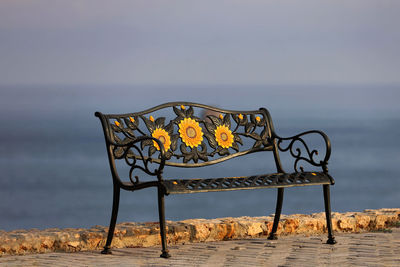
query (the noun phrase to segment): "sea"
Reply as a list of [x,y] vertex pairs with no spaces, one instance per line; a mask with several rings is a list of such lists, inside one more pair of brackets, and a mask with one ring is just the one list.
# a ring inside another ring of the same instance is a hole
[[[312,85],[137,85],[0,85],[0,229],[7,231],[18,229],[75,228],[109,224],[112,201],[112,183],[100,121],[94,115],[95,110],[105,113],[123,113],[139,111],[170,101],[187,101],[203,103],[234,110],[252,110],[264,107],[270,111],[277,134],[284,137],[313,129],[323,130],[329,137],[332,144],[332,152],[328,167],[336,183],[331,189],[332,208],[334,212],[362,211],[366,209],[400,208],[400,85]],[[202,193],[166,196],[166,220],[181,220],[193,218],[213,218],[247,216],[265,216],[275,213],[276,189],[260,189],[210,193]],[[270,153],[265,152],[242,157],[209,167],[183,170],[166,166],[164,178],[189,177],[221,177],[259,174],[273,171],[274,164]],[[133,192],[122,191],[118,222],[146,222],[158,220],[157,205],[157,192],[152,188]],[[285,190],[283,214],[322,212],[324,210],[322,189],[319,185],[300,188],[289,188]],[[286,171],[293,171],[292,163],[285,166]]]

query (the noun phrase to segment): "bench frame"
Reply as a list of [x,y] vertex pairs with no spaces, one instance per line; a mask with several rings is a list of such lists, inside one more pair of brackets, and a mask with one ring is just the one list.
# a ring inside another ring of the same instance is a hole
[[[171,257],[167,248],[164,196],[169,194],[263,188],[277,188],[277,199],[273,227],[267,239],[273,240],[277,239],[277,231],[281,213],[285,187],[322,184],[328,236],[327,244],[336,244],[332,231],[330,196],[330,185],[334,184],[333,178],[329,175],[327,166],[331,151],[331,144],[327,135],[321,131],[315,130],[304,132],[294,136],[285,138],[278,136],[275,132],[269,112],[264,108],[254,111],[239,111],[225,110],[206,105],[188,102],[170,102],[141,112],[125,114],[103,114],[97,111],[94,115],[100,119],[103,129],[111,173],[113,180],[113,201],[111,217],[106,244],[101,254],[111,254],[111,246],[118,213],[120,194],[121,189],[133,191],[151,187],[157,187],[159,216],[162,253],[160,257],[167,258]],[[189,183],[194,180],[163,180],[163,170],[165,165],[186,168],[209,166],[239,156],[260,151],[273,151],[277,174],[272,174],[275,179],[270,179],[271,174],[260,177],[233,177],[214,179],[202,179],[203,187],[199,189],[192,186],[184,189],[181,183]],[[239,151],[238,146],[233,144],[241,138],[234,135],[235,140],[231,144],[235,151],[233,153],[217,144],[209,135],[205,136],[214,149],[213,153],[201,154],[205,147],[200,152],[194,144],[189,152],[181,139],[181,154],[172,153],[177,149],[178,135],[173,135],[173,128],[186,117],[211,128],[213,122],[216,125],[224,123],[230,126],[230,118],[237,122],[237,128],[241,126],[246,130],[240,135],[255,139],[255,146],[245,151]],[[321,136],[325,146],[325,156],[320,160],[315,159],[319,151],[310,149],[302,136],[313,134]],[[178,121],[171,121],[172,126],[164,126],[165,118],[159,118],[155,120],[151,115],[148,120],[147,115],[165,108],[172,108],[178,117]],[[294,159],[294,174],[289,174],[284,171],[278,151],[289,152]],[[165,141],[152,136],[151,133],[157,126],[166,128],[171,137],[172,148],[165,150]],[[120,179],[115,161],[123,159],[131,168],[129,172],[130,181],[125,182]],[[157,181],[150,181],[140,182],[138,176],[133,176],[133,171],[141,170],[148,175],[157,177]],[[207,117],[210,121],[193,116],[193,107],[212,112]],[[321,167],[323,172],[305,172],[299,162],[305,162],[314,167]],[[139,120],[143,122],[149,130],[150,134],[146,133],[138,128]],[[254,130],[260,125],[264,128],[263,132],[257,135]],[[147,145],[149,149],[149,155],[145,156],[143,150]],[[154,163],[158,166],[154,170],[149,167]],[[210,155],[221,157],[209,160]],[[220,116],[220,121],[214,114],[226,114]],[[303,150],[295,146],[299,144],[303,146]],[[124,139],[118,137],[118,133],[123,135]],[[140,137],[133,133],[139,131]],[[182,157],[184,162],[178,162]],[[153,156],[158,153],[158,157]]]

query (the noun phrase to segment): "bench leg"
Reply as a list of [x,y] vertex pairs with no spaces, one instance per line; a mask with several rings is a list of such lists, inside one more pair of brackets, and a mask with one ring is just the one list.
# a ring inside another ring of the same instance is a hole
[[332,233],[332,225],[331,214],[330,195],[330,185],[323,185],[324,198],[325,210],[327,223],[328,237],[327,244],[335,244],[336,242],[336,241]]
[[113,197],[112,214],[109,227],[107,239],[106,244],[104,247],[103,251],[100,253],[105,254],[112,254],[111,251],[111,245],[114,233],[116,221],[117,219],[119,204],[120,192],[120,188],[116,185],[114,183]]
[[160,230],[162,249],[162,254],[159,256],[163,258],[167,258],[171,257],[167,248],[166,231],[165,214],[164,197],[164,193],[161,187],[159,185],[158,190],[158,202],[159,216]]
[[278,188],[277,200],[276,209],[275,213],[273,226],[269,236],[268,239],[271,240],[276,240],[277,238],[277,236],[276,231],[277,231],[281,213],[283,200],[284,192],[284,188]]

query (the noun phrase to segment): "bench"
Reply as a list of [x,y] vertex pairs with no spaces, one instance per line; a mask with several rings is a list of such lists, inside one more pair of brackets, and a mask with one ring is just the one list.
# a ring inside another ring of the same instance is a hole
[[[264,107],[254,111],[232,111],[195,103],[183,102],[174,102],[160,105],[141,112],[125,114],[103,114],[97,111],[95,115],[101,120],[113,182],[113,199],[112,212],[106,244],[102,253],[111,255],[111,245],[118,213],[120,189],[133,191],[156,186],[158,193],[158,206],[162,252],[161,257],[166,258],[170,257],[167,247],[164,201],[164,195],[177,194],[265,188],[277,188],[277,200],[273,225],[268,239],[277,239],[277,231],[283,202],[284,188],[322,184],[328,236],[327,244],[336,244],[332,231],[330,200],[330,185],[334,185],[334,180],[328,173],[327,166],[331,151],[330,141],[325,133],[315,130],[308,131],[291,137],[280,137],[275,133],[270,114]],[[248,154],[264,151],[272,152],[276,169],[276,173],[271,173],[241,177],[212,177],[204,179],[164,179],[163,174],[164,167],[193,168],[207,166]],[[293,158],[294,172],[285,172],[281,163],[279,152],[286,152]],[[310,149],[305,136],[317,136],[320,140],[325,154],[318,153],[318,149]],[[306,164],[308,168],[320,168],[319,171],[306,171],[301,164]],[[126,166],[124,175],[119,174],[121,164]],[[150,180],[139,178],[144,173]]]

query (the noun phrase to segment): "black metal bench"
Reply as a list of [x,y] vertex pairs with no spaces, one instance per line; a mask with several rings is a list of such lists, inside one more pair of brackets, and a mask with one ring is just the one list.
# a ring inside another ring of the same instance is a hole
[[[164,199],[164,195],[217,191],[264,188],[277,188],[277,202],[273,226],[268,238],[275,239],[281,212],[284,191],[284,187],[319,185],[323,187],[328,236],[327,244],[336,244],[332,231],[329,186],[334,184],[334,180],[328,173],[327,165],[331,150],[328,136],[320,131],[312,130],[287,138],[279,137],[275,132],[269,112],[264,108],[254,111],[239,111],[225,110],[200,104],[185,102],[175,102],[161,105],[141,112],[125,114],[103,114],[99,112],[94,113],[101,121],[104,133],[114,189],[112,214],[106,244],[102,253],[109,255],[118,212],[120,188],[131,191],[157,186],[158,194],[160,232],[162,244],[162,257],[166,258],[170,257],[167,249]],[[189,168],[206,166],[219,163],[232,158],[262,151],[269,151],[273,153],[276,173],[242,177],[209,178],[205,179],[163,179],[164,166],[169,166]],[[286,173],[282,167],[279,151],[291,153],[294,163],[294,173]],[[316,135],[321,138],[324,155],[318,155],[318,149],[310,149],[304,138],[307,135]],[[119,162],[127,164],[128,168],[125,181],[120,178],[117,166]],[[150,181],[141,181],[136,173],[138,171],[158,178]],[[300,161],[312,167],[321,167],[320,172],[304,171]]]

